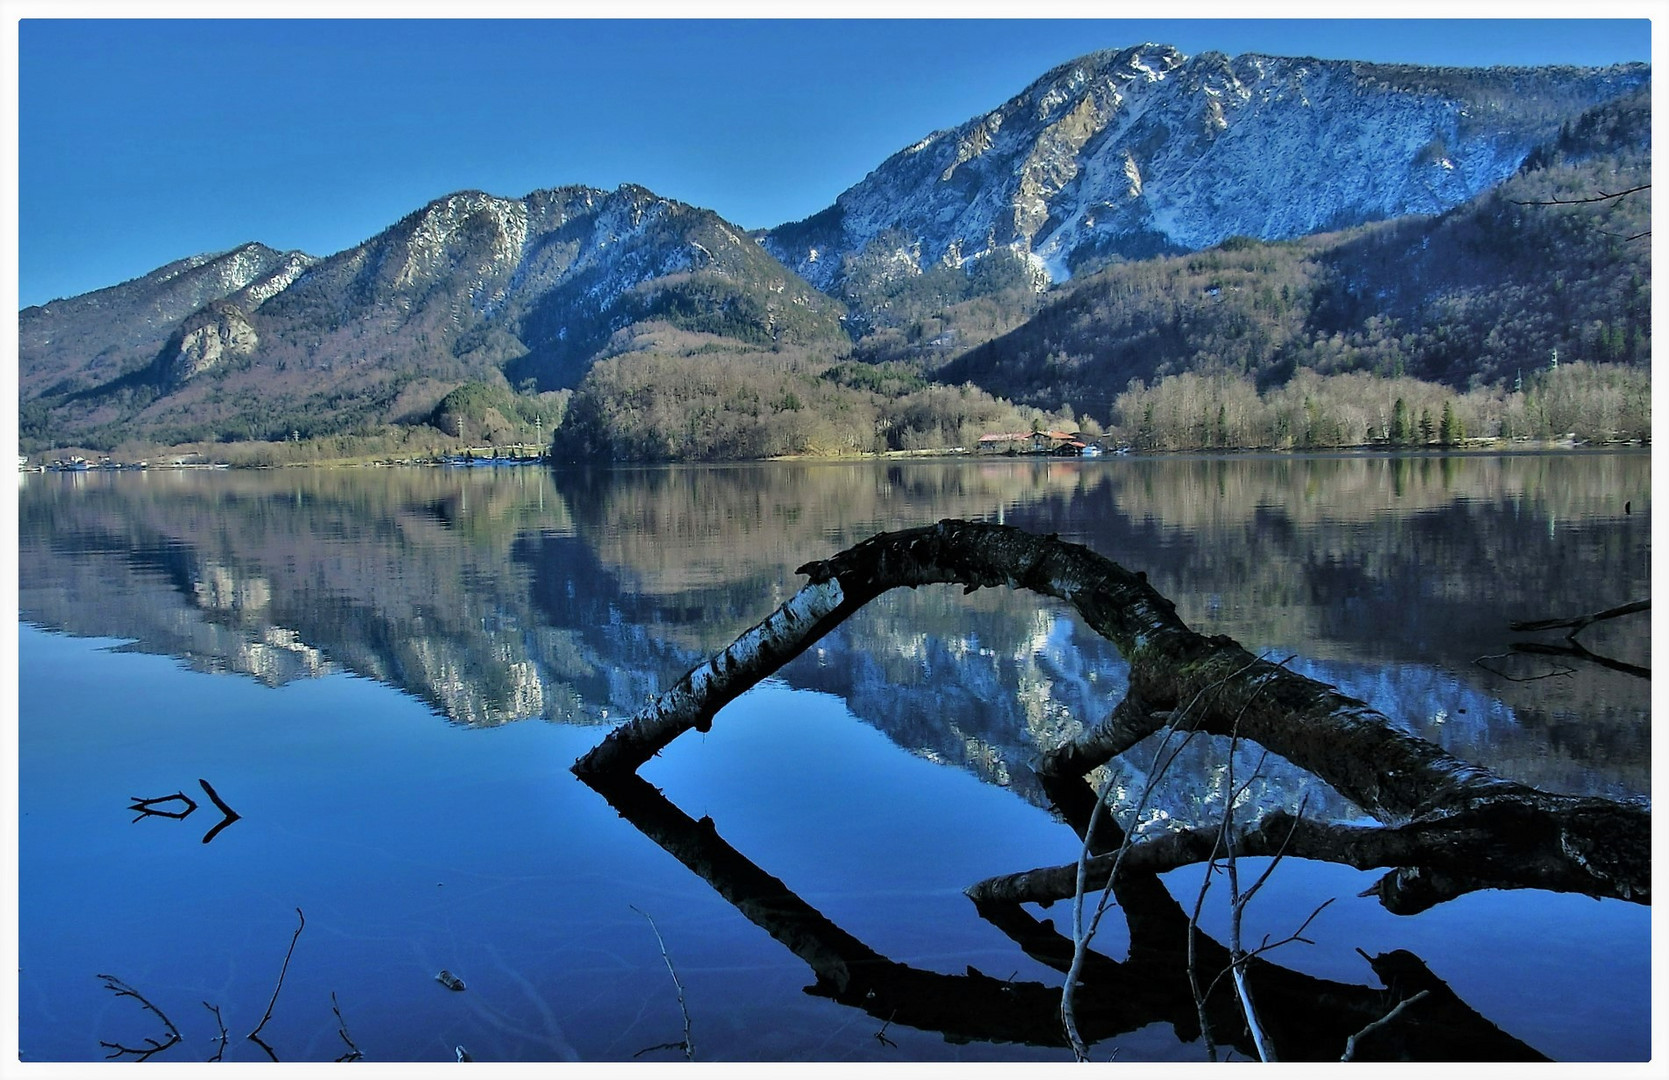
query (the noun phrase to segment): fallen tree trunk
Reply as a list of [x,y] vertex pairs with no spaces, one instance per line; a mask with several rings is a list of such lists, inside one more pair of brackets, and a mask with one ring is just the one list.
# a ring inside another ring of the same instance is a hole
[[822,581],[804,587],[774,613],[706,663],[694,669],[575,763],[572,771],[583,777],[633,772],[686,730],[709,730],[712,719],[721,708],[788,662],[868,601],[848,602],[837,581]]
[[[1095,630],[1117,646],[1130,665],[1129,697],[1102,722],[1039,762],[1042,774],[1081,775],[1166,725],[1254,741],[1323,780],[1366,813],[1397,828],[1341,831],[1321,825],[1305,834],[1310,856],[1373,865],[1421,866],[1473,872],[1492,886],[1555,888],[1650,902],[1650,813],[1645,805],[1552,794],[1506,780],[1405,731],[1371,706],[1247,651],[1231,638],[1197,634],[1145,577],[1078,545],[1000,525],[944,520],[933,526],[878,535],[828,559],[800,567],[810,582],[784,606],[608,736],[573,767],[581,777],[631,773],[686,729],[706,730],[719,708],[774,672],[875,597],[893,588],[937,584],[1026,589],[1067,602]],[[1142,840],[1126,856],[1157,860],[1163,851]],[[1209,858],[1178,840],[1171,844],[1193,862]],[[1019,876],[1044,881],[1053,871],[1042,870]],[[1060,893],[1040,886],[1033,899]]]

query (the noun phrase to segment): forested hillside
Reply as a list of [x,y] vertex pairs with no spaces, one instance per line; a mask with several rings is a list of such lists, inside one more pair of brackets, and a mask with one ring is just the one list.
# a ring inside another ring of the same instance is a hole
[[635,461],[755,459],[786,455],[841,455],[892,450],[941,449],[973,444],[984,431],[1025,429],[1060,422],[1054,412],[1014,406],[972,386],[935,385],[907,366],[894,363],[831,362],[828,352],[789,348],[748,348],[660,325],[644,325],[618,343],[620,350],[599,360],[573,396],[554,444],[559,456]]

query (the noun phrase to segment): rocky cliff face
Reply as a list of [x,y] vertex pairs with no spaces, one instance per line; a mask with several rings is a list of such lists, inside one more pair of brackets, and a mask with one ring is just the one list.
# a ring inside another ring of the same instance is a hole
[[254,352],[260,338],[239,307],[224,301],[218,301],[205,307],[187,319],[166,344],[156,363],[159,380],[166,388],[175,388],[197,375]]
[[769,231],[764,245],[820,288],[838,288],[848,259],[859,254],[897,260],[917,272],[938,264],[961,266],[1003,249],[1027,256],[1039,281],[1060,281],[1113,259],[1204,248],[1236,234],[1274,240],[1403,214],[1439,212],[1475,196],[1511,175],[1534,146],[1584,109],[1641,87],[1650,77],[1645,64],[1606,68],[1446,69],[1219,53],[1187,57],[1169,46],[1144,45],[1087,56],[1053,70],[1001,107],[950,130],[937,132],[891,157],[819,215]]

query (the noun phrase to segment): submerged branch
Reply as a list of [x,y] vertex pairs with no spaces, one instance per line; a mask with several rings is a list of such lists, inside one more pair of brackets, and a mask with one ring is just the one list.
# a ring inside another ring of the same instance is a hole
[[810,582],[778,610],[609,735],[572,767],[581,777],[630,774],[685,730],[708,730],[718,710],[778,669],[871,600],[894,588],[936,584],[1025,589],[1068,602],[1091,628],[1115,644],[1130,664],[1130,698],[1090,737],[1042,766],[1043,773],[1071,768],[1125,747],[1159,722],[1248,739],[1314,775],[1381,822],[1408,822],[1383,830],[1321,835],[1299,829],[1293,839],[1311,841],[1305,857],[1388,859],[1367,865],[1441,866],[1523,885],[1642,900],[1649,897],[1649,811],[1641,806],[1546,793],[1500,777],[1405,731],[1374,708],[1281,665],[1253,655],[1228,636],[1202,636],[1183,623],[1173,604],[1136,573],[1080,545],[1006,526],[947,520],[931,526],[878,535],[832,557],[800,567]]
[[681,1048],[687,1060],[694,1060],[694,1046],[691,1031],[691,1020],[686,1001],[684,988],[671,958],[667,951],[665,943],[652,916],[633,905],[632,910],[636,911],[647,920],[657,940],[661,954],[676,989],[678,1003],[683,1019],[683,1040],[678,1043],[668,1043],[639,1052],[635,1057],[647,1052],[664,1048]]
[[1358,1042],[1394,1022],[1410,1007],[1425,999],[1430,991],[1420,990],[1410,997],[1401,1001],[1384,1016],[1368,1025],[1348,1039],[1341,1060],[1346,1061],[1355,1059],[1357,1051]]
[[336,1018],[338,1026],[338,1034],[348,1049],[335,1060],[339,1062],[363,1060],[363,1054],[352,1039],[347,1028],[334,990],[331,994],[332,1011]]

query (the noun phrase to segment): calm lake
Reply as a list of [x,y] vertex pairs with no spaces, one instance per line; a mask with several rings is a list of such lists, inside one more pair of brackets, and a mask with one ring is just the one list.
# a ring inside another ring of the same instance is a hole
[[[161,1018],[100,981],[107,974],[145,997],[182,1036],[153,1060],[268,1060],[252,1031],[282,1060],[535,1061],[650,1061],[697,1060],[866,1061],[1070,1061],[1057,1031],[969,1013],[922,1030],[838,1000],[739,894],[738,882],[767,876],[867,948],[951,985],[1057,997],[1063,976],[961,893],[981,878],[1074,861],[1080,844],[1049,807],[1026,763],[1120,701],[1127,672],[1117,653],[1063,608],[1027,593],[947,588],[889,594],[641,770],[663,796],[650,821],[626,817],[567,771],[611,726],[772,611],[801,585],[795,568],[883,531],[966,517],[1058,534],[1146,574],[1196,630],[1224,634],[1367,702],[1455,754],[1546,790],[1627,798],[1650,794],[1650,702],[1648,617],[1595,624],[1580,642],[1621,665],[1513,650],[1515,641],[1563,642],[1563,633],[1511,633],[1510,621],[1577,615],[1650,595],[1650,454],[1642,452],[1459,456],[1265,456],[771,464],[580,472],[532,467],[20,474],[19,826],[20,1048],[25,1061],[98,1059],[169,1036]],[[1285,859],[1245,914],[1249,940],[1286,938],[1331,897],[1297,942],[1267,955],[1318,993],[1383,991],[1362,953],[1413,952],[1470,1008],[1533,1050],[1560,1060],[1642,1061],[1650,1056],[1650,907],[1528,890],[1476,892],[1404,918],[1359,895],[1384,873]],[[1151,828],[1213,820],[1229,746],[1201,739],[1142,811]],[[1095,1059],[1203,1061],[1205,1050],[1173,1003],[1154,1002],[1090,1049]],[[1306,774],[1269,760],[1241,813],[1283,807],[1340,820],[1360,814]],[[1147,782],[1142,746],[1112,770],[1127,815]],[[1094,947],[1115,963],[1143,947],[1114,912]],[[706,836],[723,858],[681,859],[667,831]],[[1192,910],[1203,868],[1166,875],[1177,905]],[[1220,901],[1201,920],[1221,942],[1229,919]],[[1066,929],[1066,904],[1027,912]],[[1240,747],[1235,774],[1249,776],[1258,758]]]

